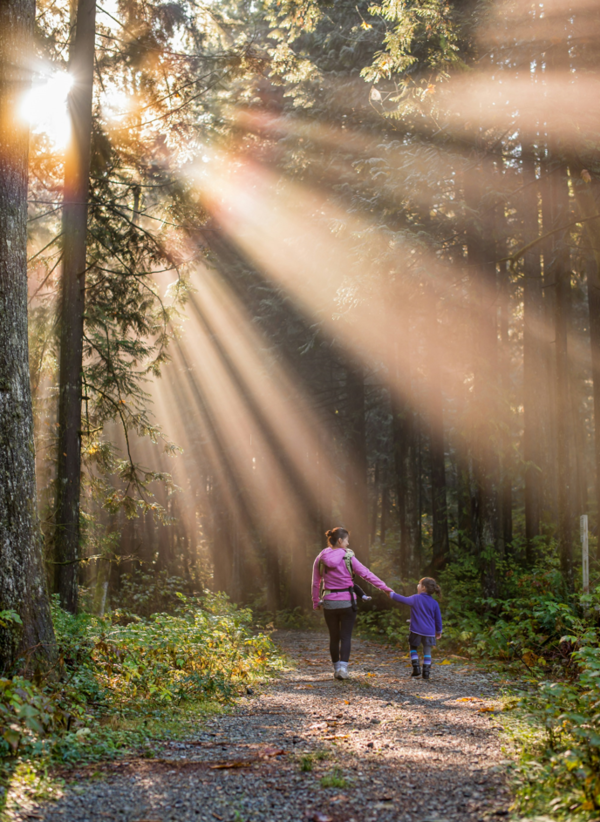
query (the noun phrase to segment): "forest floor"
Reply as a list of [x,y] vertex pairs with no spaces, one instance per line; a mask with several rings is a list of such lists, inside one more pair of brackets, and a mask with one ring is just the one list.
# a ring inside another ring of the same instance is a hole
[[4,811],[13,822],[40,820],[47,822],[166,822],[171,820],[213,822],[329,822],[446,822],[490,822],[508,817],[511,798],[506,778],[506,760],[497,723],[491,710],[498,705],[498,679],[461,658],[438,656],[430,681],[410,677],[410,667],[404,652],[366,640],[353,640],[350,681],[334,681],[324,633],[279,630],[273,637],[290,662],[282,674],[247,696],[230,712],[200,721],[194,736],[184,741],[166,743],[157,758],[128,757],[114,762],[77,768],[69,773],[57,801],[27,803],[27,807]]

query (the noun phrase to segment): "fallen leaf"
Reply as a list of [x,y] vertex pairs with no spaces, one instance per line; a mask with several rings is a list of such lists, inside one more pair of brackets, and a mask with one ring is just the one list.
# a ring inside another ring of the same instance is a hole
[[322,813],[318,812],[311,817],[312,822],[333,822],[333,818]]
[[444,660],[438,664],[446,665],[450,665],[453,663],[449,660]]
[[468,697],[459,698],[455,701],[460,702],[479,702],[483,701],[479,698],[470,696]]
[[233,761],[231,762],[221,763],[210,766],[210,769],[233,769],[249,767],[253,764],[253,761]]
[[259,754],[263,758],[264,758],[282,755],[286,754],[286,750],[279,748],[268,748]]
[[501,710],[498,708],[496,708],[492,706],[484,706],[480,708],[479,707],[478,712],[495,712]]

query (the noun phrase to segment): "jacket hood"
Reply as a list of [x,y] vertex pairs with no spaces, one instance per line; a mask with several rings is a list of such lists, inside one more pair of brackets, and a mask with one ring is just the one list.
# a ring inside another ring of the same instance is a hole
[[344,564],[345,550],[340,548],[326,548],[321,553],[320,558],[328,568],[334,568]]

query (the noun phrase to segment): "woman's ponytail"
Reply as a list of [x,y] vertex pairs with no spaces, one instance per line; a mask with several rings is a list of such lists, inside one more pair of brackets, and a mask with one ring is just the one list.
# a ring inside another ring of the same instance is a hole
[[349,532],[341,526],[339,526],[325,532],[325,536],[327,537],[328,542],[331,546],[335,546],[340,539],[342,540],[349,536]]

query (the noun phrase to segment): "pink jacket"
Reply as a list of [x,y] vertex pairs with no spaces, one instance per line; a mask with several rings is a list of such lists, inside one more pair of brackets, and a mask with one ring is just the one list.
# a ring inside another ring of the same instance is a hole
[[[313,608],[317,610],[319,602],[319,589],[320,585],[319,562],[323,560],[325,567],[324,577],[325,589],[348,588],[353,584],[351,577],[344,560],[345,552],[344,548],[335,548],[327,547],[316,558],[313,566],[312,589]],[[354,557],[352,563],[354,573],[381,590],[388,592],[393,590]],[[350,593],[345,591],[326,595],[325,599],[332,600],[350,600]]]

